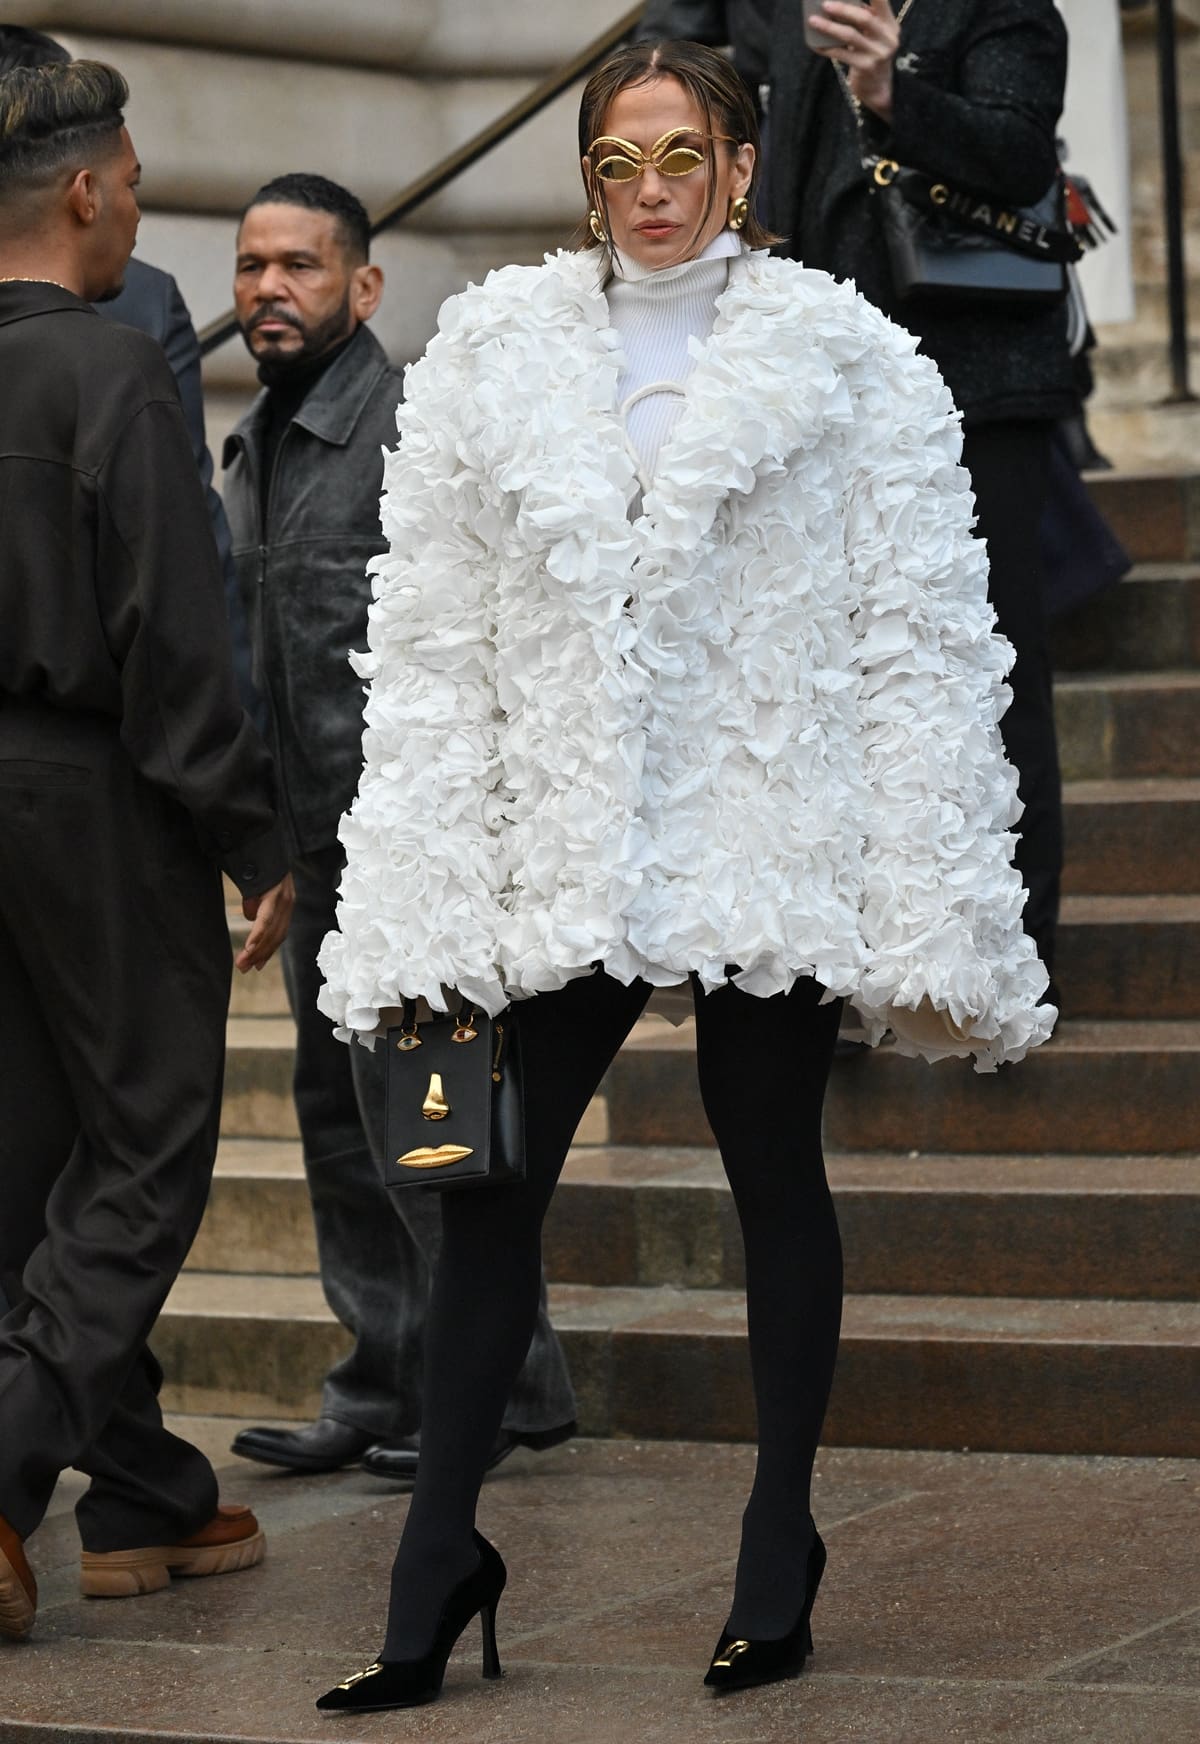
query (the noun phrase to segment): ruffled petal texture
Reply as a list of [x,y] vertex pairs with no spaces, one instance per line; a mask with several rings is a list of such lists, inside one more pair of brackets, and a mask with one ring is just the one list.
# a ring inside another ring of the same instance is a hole
[[809,974],[857,1004],[873,1040],[892,1030],[904,1052],[973,1055],[980,1070],[1019,1056],[1050,1032],[1044,973],[1019,923],[1023,892],[1011,864],[1016,778],[1003,760],[996,723],[1007,700],[1008,645],[995,635],[956,417],[940,378],[908,337],[827,276],[756,254],[734,263],[710,339],[698,347],[683,411],[636,518],[637,469],[615,409],[621,358],[592,257],[560,253],[540,268],[507,268],[446,304],[427,356],[408,373],[397,451],[387,457],[383,511],[390,552],[376,561],[368,650],[355,664],[369,684],[362,785],[340,833],[348,854],[337,925],[322,949],[323,1007],[345,1036],[374,1030],[380,1008],[454,987],[493,1013],[508,999],[551,990],[600,963],[619,979],[719,987],[730,972],[751,993],[767,997]]

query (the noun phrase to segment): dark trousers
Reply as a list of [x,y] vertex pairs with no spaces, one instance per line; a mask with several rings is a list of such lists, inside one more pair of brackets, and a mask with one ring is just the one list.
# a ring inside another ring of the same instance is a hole
[[84,1547],[97,1551],[176,1541],[210,1518],[218,1487],[206,1458],[164,1429],[157,1398],[161,1374],[145,1343],[203,1215],[216,1148],[231,954],[218,871],[201,855],[187,814],[136,774],[108,720],[0,700],[0,1282],[8,1307],[0,1322],[0,1512],[23,1538],[41,1521],[61,1470],[75,1465],[93,1480],[77,1511]]
[[1019,793],[1024,807],[1015,859],[1028,894],[1023,922],[1051,976],[1053,969],[1063,856],[1062,796],[1052,692],[1052,670],[1045,617],[1040,528],[1046,497],[1052,426],[1044,422],[1006,422],[966,431],[963,460],[971,475],[978,516],[977,535],[987,541],[990,569],[989,594],[1001,632],[1014,646],[1017,661],[1008,679],[1013,702],[999,724],[1007,756],[1019,774]]
[[[804,980],[787,995],[758,999],[731,985],[695,999],[700,1094],[734,1194],[745,1246],[749,1342],[759,1434],[756,1480],[744,1517],[732,1628],[768,1638],[787,1632],[800,1606],[811,1534],[809,1492],[814,1457],[835,1369],[842,1301],[842,1251],[821,1148],[821,1110],[841,1004],[819,1005],[820,988]],[[594,973],[519,1005],[525,1090],[527,1175],[524,1182],[446,1194],[442,1257],[436,1272],[427,1343],[422,1458],[395,1568],[385,1660],[423,1653],[448,1587],[477,1560],[470,1536],[479,1488],[508,1388],[528,1342],[537,1307],[542,1222],[579,1120],[650,996],[650,987]]]
[[[383,1179],[384,1052],[339,1042],[316,1003],[321,981],[316,959],[322,939],[335,925],[336,893],[345,859],[335,845],[297,857],[293,867],[298,896],[282,963],[297,1032],[294,1093],[316,1232],[322,1285],[332,1311],[354,1337],[353,1349],[329,1372],[323,1387],[322,1415],[352,1424],[379,1441],[392,1444],[419,1429],[427,1301],[442,1236],[442,1194],[418,1189],[388,1190]],[[543,1286],[532,1337],[504,1408],[504,1427],[517,1432],[537,1432],[571,1422],[577,1410],[564,1355],[548,1318]]]

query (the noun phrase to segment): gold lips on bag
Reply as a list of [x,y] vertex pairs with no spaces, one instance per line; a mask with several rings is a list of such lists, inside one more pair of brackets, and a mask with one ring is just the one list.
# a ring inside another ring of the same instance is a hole
[[473,1154],[473,1148],[459,1145],[447,1144],[435,1148],[429,1147],[421,1147],[406,1153],[397,1160],[397,1166],[414,1168],[435,1169],[449,1166]]

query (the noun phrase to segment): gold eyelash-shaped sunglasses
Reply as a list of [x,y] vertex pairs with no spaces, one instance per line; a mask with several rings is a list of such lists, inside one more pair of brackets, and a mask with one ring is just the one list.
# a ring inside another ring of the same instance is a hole
[[673,129],[660,137],[646,154],[630,142],[615,136],[600,136],[588,147],[589,155],[601,148],[618,148],[594,163],[594,173],[603,180],[618,183],[630,182],[639,178],[647,167],[652,167],[661,175],[676,177],[689,175],[706,163],[706,154],[692,146],[672,143],[684,138],[738,143],[729,135],[699,135],[692,128]]

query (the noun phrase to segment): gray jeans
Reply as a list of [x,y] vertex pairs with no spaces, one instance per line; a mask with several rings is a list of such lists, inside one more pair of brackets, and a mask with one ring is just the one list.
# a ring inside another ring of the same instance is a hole
[[[388,1190],[382,1172],[384,1049],[340,1044],[315,1003],[321,979],[315,962],[321,941],[334,924],[336,890],[344,861],[337,846],[300,857],[293,866],[297,899],[283,957],[284,976],[297,1031],[294,1094],[316,1231],[322,1285],[331,1310],[354,1337],[354,1349],[327,1374],[321,1414],[354,1425],[386,1445],[419,1431],[425,1316],[431,1280],[441,1245],[441,1201],[438,1192],[420,1189]],[[543,1279],[541,1308],[528,1355],[513,1387],[503,1421],[506,1429],[535,1433],[569,1423],[576,1415],[575,1399],[561,1346],[548,1318]]]

